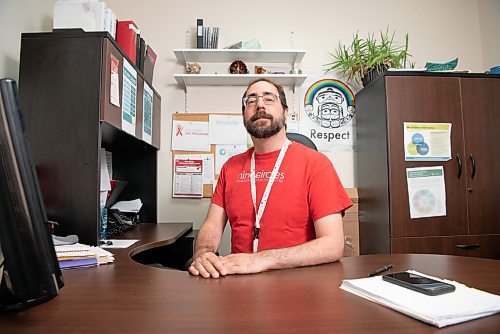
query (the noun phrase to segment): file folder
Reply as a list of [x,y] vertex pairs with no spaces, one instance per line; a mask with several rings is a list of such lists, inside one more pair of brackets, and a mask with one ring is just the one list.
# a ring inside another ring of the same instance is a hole
[[137,36],[140,32],[136,25],[133,21],[118,21],[117,23],[116,40],[117,42],[133,63],[136,64],[137,46]]

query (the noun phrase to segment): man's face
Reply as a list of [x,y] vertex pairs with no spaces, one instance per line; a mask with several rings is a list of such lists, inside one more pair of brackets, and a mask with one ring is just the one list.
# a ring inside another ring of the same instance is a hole
[[286,124],[287,109],[284,110],[278,97],[274,102],[270,103],[269,102],[265,103],[265,96],[269,96],[273,93],[276,98],[279,94],[275,86],[265,81],[261,81],[254,84],[248,88],[246,96],[249,97],[257,97],[255,103],[247,105],[243,114],[245,127],[250,135],[256,138],[268,138],[279,132]]

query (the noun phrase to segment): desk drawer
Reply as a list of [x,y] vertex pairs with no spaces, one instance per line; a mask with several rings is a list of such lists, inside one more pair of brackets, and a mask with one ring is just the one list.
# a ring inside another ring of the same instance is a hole
[[496,259],[500,259],[500,235],[475,235],[471,236],[456,236],[434,237],[418,237],[396,238],[391,238],[391,253],[427,253],[453,255],[479,257]]

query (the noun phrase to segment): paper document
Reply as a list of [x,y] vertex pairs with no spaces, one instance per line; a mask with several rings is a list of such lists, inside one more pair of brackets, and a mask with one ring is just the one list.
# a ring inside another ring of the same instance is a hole
[[434,167],[426,167],[408,168],[406,169],[410,211],[410,219],[427,217],[446,216],[446,192],[443,166],[436,166]]
[[367,278],[344,280],[339,288],[374,302],[390,308],[414,318],[433,325],[440,328],[446,326],[463,322],[491,315],[500,312],[500,296],[475,289],[453,281],[443,280],[411,270],[409,272],[452,284],[457,288],[454,292],[436,296],[429,296],[382,280],[382,276],[378,276]]
[[111,209],[115,209],[121,211],[119,212],[123,212],[138,213],[142,206],[142,202],[139,198],[134,200],[128,201],[120,201],[115,204],[111,207]]
[[108,239],[104,240],[100,240],[104,243],[101,246],[101,248],[127,248],[140,240],[137,239]]
[[404,137],[405,161],[446,161],[451,159],[451,123],[418,123],[404,122]]

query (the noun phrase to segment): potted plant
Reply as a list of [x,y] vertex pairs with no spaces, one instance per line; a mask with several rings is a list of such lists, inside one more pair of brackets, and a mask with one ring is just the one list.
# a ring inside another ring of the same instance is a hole
[[323,66],[327,66],[326,72],[333,70],[339,70],[347,79],[347,81],[354,81],[365,86],[379,75],[384,72],[389,68],[399,68],[414,67],[414,64],[408,64],[408,58],[412,56],[408,52],[408,34],[405,35],[405,43],[401,46],[396,45],[394,41],[394,32],[390,36],[388,30],[385,32],[380,31],[380,41],[375,38],[374,34],[370,34],[364,39],[359,37],[358,33],[354,34],[352,42],[348,45],[342,45],[340,41],[335,53],[330,53],[333,61]]

